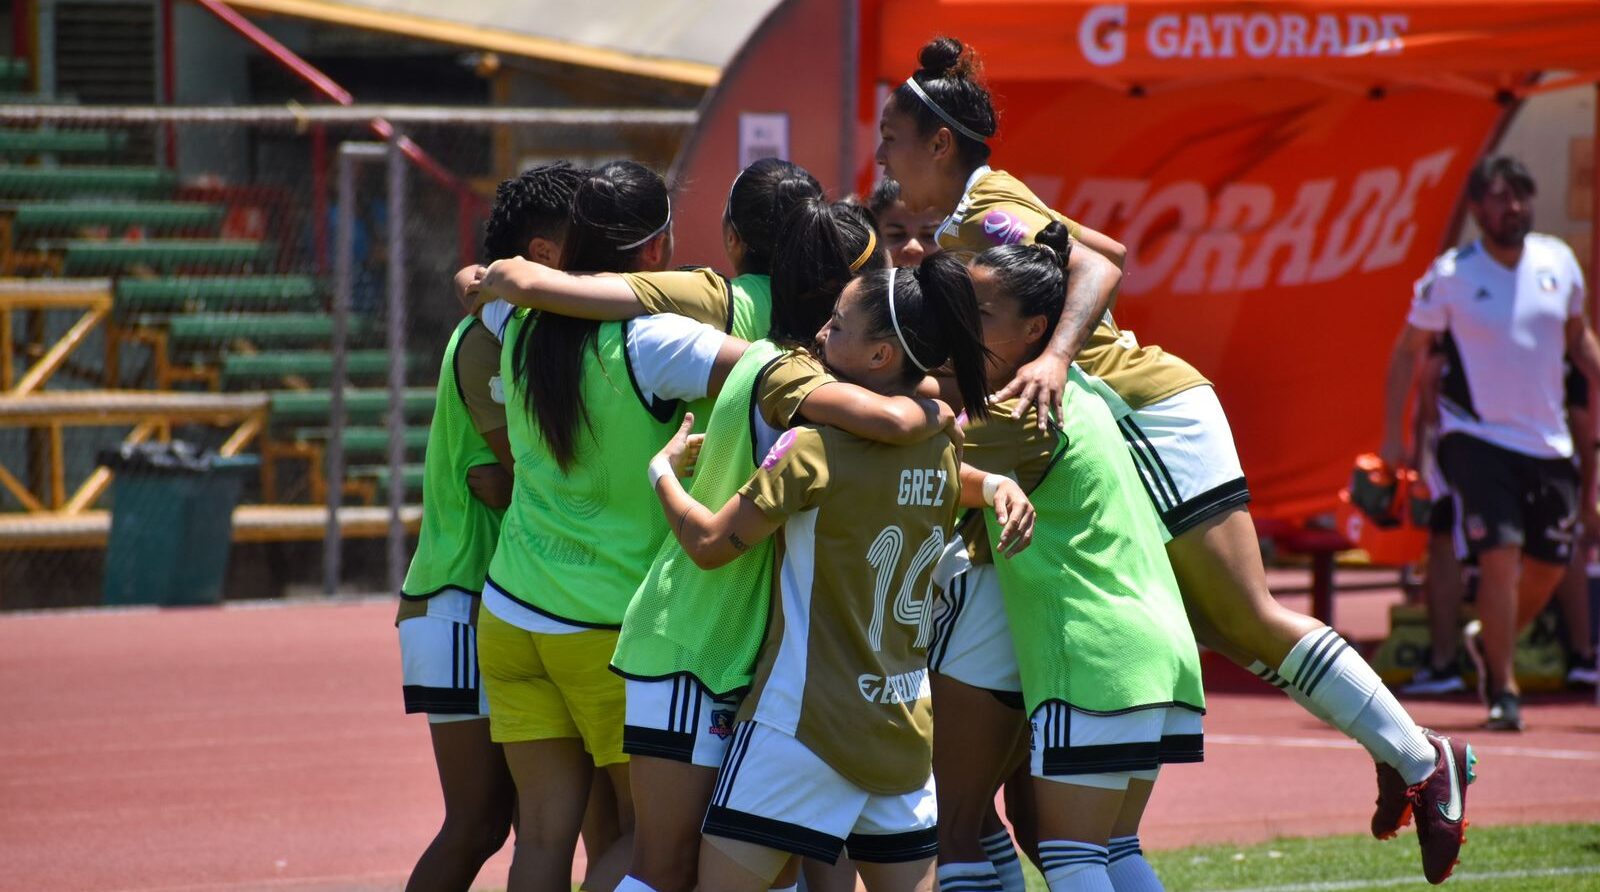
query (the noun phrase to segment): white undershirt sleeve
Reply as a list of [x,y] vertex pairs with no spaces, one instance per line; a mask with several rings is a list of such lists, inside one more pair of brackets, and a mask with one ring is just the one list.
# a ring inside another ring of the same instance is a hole
[[627,324],[626,347],[635,381],[648,398],[663,400],[695,400],[705,397],[717,355],[727,335],[713,327],[672,313],[634,318]]
[[480,309],[479,318],[497,341],[503,342],[504,333],[510,319],[514,315],[516,308],[504,300],[496,300],[486,304]]

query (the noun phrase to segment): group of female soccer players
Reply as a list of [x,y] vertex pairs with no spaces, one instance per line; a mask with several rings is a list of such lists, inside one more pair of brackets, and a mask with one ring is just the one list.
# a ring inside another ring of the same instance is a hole
[[672,265],[672,201],[659,175],[626,160],[586,171],[549,164],[502,183],[485,242],[492,263],[458,275],[457,291],[471,309],[446,350],[428,452],[423,525],[399,614],[408,711],[428,712],[447,810],[444,826],[415,869],[411,889],[463,889],[516,825],[509,889],[567,890],[579,836],[587,852],[586,890],[781,890],[852,885],[856,872],[871,890],[1022,891],[1020,856],[993,805],[1002,784],[1015,837],[1055,891],[1161,889],[1139,846],[1137,826],[1162,764],[1200,761],[1204,705],[1196,640],[1235,659],[1368,748],[1379,768],[1373,834],[1386,839],[1415,817],[1428,880],[1442,882],[1457,859],[1473,756],[1466,745],[1419,729],[1336,632],[1279,606],[1267,592],[1242,473],[1217,395],[1193,367],[1115,327],[1108,310],[1121,274],[1122,246],[1048,209],[1018,180],[986,164],[998,121],[970,50],[942,37],[884,105],[878,159],[888,178],[868,204],[830,203],[803,168],[771,158],[742,170],[730,186],[721,230],[732,277]]

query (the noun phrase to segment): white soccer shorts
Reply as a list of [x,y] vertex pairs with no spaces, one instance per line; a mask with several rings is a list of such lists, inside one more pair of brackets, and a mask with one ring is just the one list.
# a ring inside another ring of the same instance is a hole
[[405,709],[407,713],[426,713],[431,724],[486,718],[488,714],[488,703],[478,666],[476,631],[471,624],[473,596],[460,590],[448,589],[429,598],[427,615],[403,620],[398,625]]
[[1176,537],[1206,521],[1249,502],[1250,496],[1226,416],[1213,388],[1199,385],[1119,417],[1117,421],[1147,491],[1170,537]]
[[854,860],[872,863],[900,863],[933,857],[937,848],[937,808],[932,770],[923,788],[900,795],[872,794],[854,785],[794,737],[760,723],[745,721],[738,725],[702,828],[704,833],[835,863],[842,849]]
[[1125,789],[1130,778],[1151,776],[1162,765],[1203,761],[1202,715],[1185,707],[1155,707],[1108,715],[1086,713],[1056,700],[1039,705],[1030,719],[1030,769],[1033,777],[1070,784]]
[[626,715],[623,730],[623,750],[630,755],[662,758],[713,769],[721,768],[733,734],[736,714],[743,696],[738,694],[716,699],[694,676],[684,674],[665,679],[649,680],[625,679]]
[[996,569],[992,564],[977,564],[950,580],[936,603],[933,640],[928,650],[930,671],[972,686],[996,692],[1020,693],[1022,689],[1015,650]]

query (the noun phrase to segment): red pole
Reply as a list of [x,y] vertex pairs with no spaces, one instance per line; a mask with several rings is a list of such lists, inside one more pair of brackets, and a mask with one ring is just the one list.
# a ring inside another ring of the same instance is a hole
[[460,265],[465,266],[477,262],[478,256],[476,241],[476,207],[467,195],[458,195],[457,222],[458,258]]
[[[194,0],[234,30],[298,76],[319,93],[339,105],[350,106],[356,103],[352,95],[326,75],[262,30],[238,12],[219,0]],[[463,200],[483,205],[483,201],[464,183],[424,150],[408,138],[402,136],[399,147],[403,154],[431,177],[456,193]],[[372,120],[370,127],[380,139],[389,140],[394,134],[393,126],[381,118]]]
[[[161,100],[163,104],[170,105],[175,102],[175,74],[174,11],[173,0],[161,0],[160,9],[162,35]],[[169,168],[175,169],[177,165],[177,148],[175,127],[170,123],[164,126],[166,163]]]
[[319,124],[312,128],[312,206],[313,249],[316,269],[319,275],[326,275],[329,265],[327,214],[327,136],[325,126]]
[[[31,21],[30,10],[36,0],[12,0],[12,28],[13,38],[12,57],[20,59],[28,59],[30,51]],[[30,64],[29,80],[37,83],[36,73]]]

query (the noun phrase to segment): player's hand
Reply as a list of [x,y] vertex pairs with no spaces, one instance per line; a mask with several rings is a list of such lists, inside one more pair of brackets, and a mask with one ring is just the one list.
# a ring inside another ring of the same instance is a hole
[[1002,527],[996,551],[1007,558],[1012,557],[1029,547],[1032,539],[1035,520],[1035,509],[1019,485],[1008,477],[995,490],[994,509],[997,521]]
[[498,464],[476,465],[468,470],[466,479],[469,490],[476,499],[488,507],[496,509],[504,509],[510,507],[513,490],[513,475]]
[[458,302],[462,307],[464,312],[469,314],[475,311],[477,307],[477,296],[482,276],[486,269],[483,265],[474,264],[464,267],[453,276],[453,284]]
[[495,299],[510,299],[509,295],[515,291],[514,283],[517,279],[529,277],[538,264],[520,257],[498,259],[491,263],[478,278],[474,310]]
[[686,413],[678,430],[657,454],[656,459],[665,459],[678,478],[685,478],[693,475],[704,440],[704,434],[690,434],[694,421],[694,413]]
[[1580,514],[1581,534],[1581,543],[1586,552],[1592,555],[1596,549],[1600,547],[1600,508],[1591,505],[1581,510]]
[[1019,368],[1013,380],[991,398],[991,402],[1001,402],[1014,397],[1020,397],[1012,414],[1012,418],[1022,418],[1030,404],[1036,409],[1039,429],[1045,430],[1056,409],[1060,405],[1070,365],[1048,351]]

